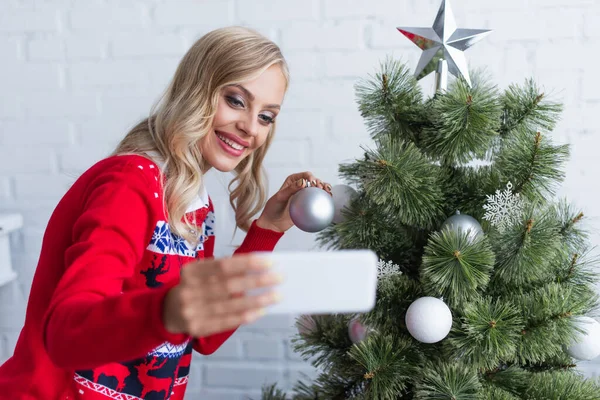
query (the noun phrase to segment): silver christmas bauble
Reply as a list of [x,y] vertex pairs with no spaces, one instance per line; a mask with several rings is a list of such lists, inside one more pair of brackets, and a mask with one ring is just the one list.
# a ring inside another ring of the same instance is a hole
[[576,326],[585,333],[577,332],[577,337],[567,349],[567,353],[572,357],[578,360],[583,360],[588,361],[600,356],[600,323],[594,319],[586,316],[577,316],[579,317],[574,317]]
[[300,229],[306,232],[318,232],[330,225],[333,219],[334,211],[334,204],[331,195],[324,190],[316,187],[309,187],[301,190],[292,196],[290,203],[289,210],[290,216],[294,224]]
[[450,331],[452,324],[452,315],[450,309],[442,300],[432,297],[423,297],[416,300],[408,307],[405,318],[406,327],[411,335],[420,342],[425,343],[435,343],[440,341],[446,337]]
[[334,206],[334,211],[333,222],[337,224],[344,221],[346,217],[342,214],[342,210],[348,206],[353,198],[358,194],[351,186],[341,184],[333,186],[332,191]]
[[470,216],[465,214],[461,214],[457,210],[456,214],[450,217],[444,221],[440,228],[440,231],[448,229],[458,232],[466,232],[470,240],[474,240],[480,237],[484,234],[482,227],[476,219]]
[[351,320],[348,325],[348,333],[352,343],[356,344],[359,343],[368,337],[368,336],[373,330],[367,326],[360,321],[358,317]]

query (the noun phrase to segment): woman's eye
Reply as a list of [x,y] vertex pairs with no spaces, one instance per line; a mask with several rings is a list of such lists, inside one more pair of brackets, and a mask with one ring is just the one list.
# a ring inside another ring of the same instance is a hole
[[226,101],[227,99],[228,103],[235,107],[244,107],[244,105],[243,101],[235,97],[231,96],[226,96]]
[[265,122],[269,124],[272,124],[274,121],[274,117],[269,116],[269,115],[262,114],[258,116]]

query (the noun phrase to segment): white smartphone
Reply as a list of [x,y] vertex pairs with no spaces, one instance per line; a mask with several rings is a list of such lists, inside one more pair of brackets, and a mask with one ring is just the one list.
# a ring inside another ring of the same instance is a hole
[[[283,282],[274,287],[281,295],[281,301],[265,310],[267,314],[320,314],[365,312],[371,310],[375,304],[377,281],[377,266],[378,258],[375,253],[369,250],[342,250],[340,251],[287,251],[257,254],[268,258],[273,261],[273,270],[280,273],[283,277]],[[252,291],[248,294],[255,294],[265,289],[258,291]]]

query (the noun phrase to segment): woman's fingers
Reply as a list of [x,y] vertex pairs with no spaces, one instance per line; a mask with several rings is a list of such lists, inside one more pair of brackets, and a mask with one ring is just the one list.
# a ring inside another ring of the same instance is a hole
[[210,334],[232,329],[240,325],[252,322],[259,318],[265,314],[265,307],[275,304],[279,301],[279,297],[276,292],[268,292],[254,296],[248,296],[233,298],[226,300],[218,300],[206,303],[206,299],[202,299],[198,296],[195,300],[187,304],[183,314],[186,321],[186,331],[193,336],[205,336]]
[[[240,255],[216,260],[205,260],[187,264],[183,267],[179,285],[173,289],[168,297],[165,320],[174,331],[183,331],[195,336],[203,336],[232,329],[242,324],[251,322],[259,318],[264,312],[265,307],[278,302],[278,297],[270,288],[281,282],[283,277],[269,268],[272,262],[267,257],[254,255]],[[248,291],[266,289],[262,293],[248,295]]]
[[276,304],[279,300],[278,292],[271,291],[257,295],[232,298],[225,300],[220,300],[210,303],[208,308],[211,317],[214,316],[220,316],[230,314],[237,314],[255,310],[261,310],[270,305]]
[[234,295],[255,289],[259,289],[271,287],[281,283],[283,277],[279,274],[274,272],[265,272],[265,273],[242,275],[231,277],[225,280],[215,281],[211,284],[207,284],[205,292],[208,299],[217,299],[228,298]]
[[303,179],[307,182],[309,182],[314,179],[314,177],[312,173],[308,171],[303,171],[305,172],[301,172],[290,175],[286,178],[281,188],[282,189],[289,186],[293,186],[296,185],[299,180]]
[[267,271],[273,263],[267,257],[252,255],[236,255],[231,257],[214,260],[203,260],[186,264],[183,268],[181,274],[181,280],[183,284],[193,285],[200,285],[210,281],[213,283],[225,280],[229,277],[239,275],[245,273],[258,273]]

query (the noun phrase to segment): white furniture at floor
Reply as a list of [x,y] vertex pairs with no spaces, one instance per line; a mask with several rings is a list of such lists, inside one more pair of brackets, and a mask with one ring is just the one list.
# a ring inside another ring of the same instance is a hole
[[22,215],[18,214],[0,214],[0,286],[1,286],[15,279],[17,276],[12,267],[9,237],[11,233],[21,228],[23,223]]

